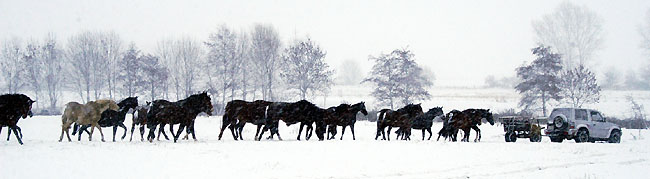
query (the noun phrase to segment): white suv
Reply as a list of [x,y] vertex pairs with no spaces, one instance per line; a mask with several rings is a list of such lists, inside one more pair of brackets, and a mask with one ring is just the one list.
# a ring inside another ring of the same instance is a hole
[[606,121],[599,111],[589,109],[571,108],[556,108],[550,114],[547,127],[545,130],[545,134],[550,137],[552,142],[561,142],[565,139],[569,140],[573,139],[578,143],[584,142],[605,141],[612,143],[620,143],[621,133],[620,126]]

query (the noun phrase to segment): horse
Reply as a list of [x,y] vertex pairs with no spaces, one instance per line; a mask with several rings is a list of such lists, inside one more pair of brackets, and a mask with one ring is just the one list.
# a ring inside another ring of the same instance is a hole
[[31,112],[32,105],[35,101],[23,94],[5,94],[0,96],[0,130],[2,126],[7,126],[9,131],[8,136],[12,130],[17,138],[19,144],[23,145],[22,138],[22,133],[20,127],[17,126],[17,123],[20,118],[32,117],[33,115],[32,110]]
[[[177,142],[182,130],[186,128],[186,134],[192,134],[193,140],[197,140],[195,135],[194,126],[194,121],[197,115],[204,112],[208,115],[211,115],[213,108],[209,95],[205,91],[201,93],[192,95],[182,100],[171,102],[164,100],[157,100],[152,103],[152,107],[147,114],[147,126],[150,130],[149,131],[148,139],[151,143],[155,137],[154,133],[156,125],[160,125],[159,135],[161,131],[165,137],[168,138],[164,131],[164,125],[169,124],[170,126],[170,130],[174,138],[174,142]],[[173,128],[173,124],[180,124],[178,132],[174,135]]]
[[[99,126],[103,128],[106,127],[113,127],[113,142],[115,142],[115,136],[117,131],[117,127],[120,127],[124,129],[124,133],[121,139],[123,139],[126,137],[127,127],[123,124],[126,116],[129,110],[133,109],[135,112],[135,109],[138,105],[137,97],[129,97],[117,103],[119,111],[114,110],[110,109],[103,111],[101,114],[100,120],[98,122]],[[79,140],[80,140],[82,132],[90,133],[86,130],[90,125],[84,125],[79,128]],[[79,125],[75,125],[73,131],[74,136]]]
[[222,125],[218,139],[221,140],[223,133],[226,128],[230,129],[233,136],[234,140],[243,139],[242,134],[243,128],[246,123],[251,123],[257,126],[257,130],[256,132],[255,139],[257,139],[261,128],[264,124],[263,118],[265,117],[266,109],[271,102],[266,101],[262,100],[257,100],[252,102],[248,102],[241,100],[234,100],[229,102],[228,102],[225,109],[225,113],[222,119]]
[[[425,138],[425,129],[429,134],[429,138],[426,140],[430,140],[432,136],[431,128],[433,123],[434,118],[440,116],[444,115],[444,113],[442,109],[442,107],[435,107],[430,109],[426,112],[414,118],[412,118],[411,125],[411,129],[421,129],[422,133],[422,140],[426,139]],[[404,134],[400,132],[403,132],[407,130],[401,129],[401,128],[396,131],[397,135],[399,136]],[[405,140],[410,140],[410,133],[403,136]]]
[[148,102],[147,100],[146,105],[142,106],[138,106],[136,109],[137,113],[137,116],[134,115],[133,119],[132,117],[132,125],[131,132],[131,136],[129,141],[132,141],[133,135],[135,128],[136,125],[139,125],[139,129],[141,136],[141,141],[145,140],[144,139],[144,128],[146,124],[147,119],[147,115],[148,111],[151,106],[151,102]]
[[[450,119],[449,124],[452,128],[452,130],[462,130],[464,134],[461,141],[465,142],[469,142],[470,129],[474,129],[477,133],[474,143],[480,141],[481,137],[481,133],[478,127],[482,122],[482,119],[486,119],[491,125],[494,125],[494,120],[491,112],[489,112],[489,109],[468,109],[456,114]],[[452,134],[455,135],[457,134]]]
[[[419,115],[423,114],[421,104],[409,104],[395,111],[388,109],[384,109],[380,110],[380,114],[377,122],[376,141],[381,134],[382,140],[386,140],[387,137],[390,141],[390,130],[394,127],[398,127],[403,128],[403,132],[410,134],[411,124],[412,119]],[[388,126],[388,134],[385,133],[384,130]]]
[[335,138],[336,132],[336,126],[342,126],[342,133],[340,139],[341,140],[343,139],[344,133],[347,126],[349,126],[353,136],[353,140],[356,140],[356,138],[354,130],[354,126],[356,122],[356,116],[359,111],[367,117],[368,113],[365,106],[365,102],[360,102],[353,105],[345,104],[341,104],[333,108],[328,108],[335,116],[335,121],[328,122],[328,137],[331,132],[332,136],[328,140]]
[[281,102],[274,102],[269,105],[266,111],[266,118],[264,118],[264,128],[261,133],[256,140],[261,140],[262,136],[265,131],[270,130],[271,135],[270,135],[269,139],[273,139],[273,135],[277,134],[279,139],[282,140],[278,130],[279,121],[282,120],[288,126],[301,122],[300,130],[297,138],[299,141],[302,130],[304,125],[310,125],[316,122],[316,133],[320,141],[324,139],[325,125],[322,118],[317,114],[320,108],[316,107],[313,103],[305,100],[301,100],[293,103]]
[[449,121],[453,116],[458,114],[461,113],[460,111],[456,110],[452,110],[444,116],[441,117],[443,124],[443,126],[438,133],[438,137],[437,140],[438,142],[441,136],[446,140],[449,138],[449,140],[454,142],[458,139],[456,138],[458,131],[458,129],[453,128],[450,124],[449,126]]
[[[75,123],[79,125],[91,125],[91,130],[89,134],[89,141],[92,141],[92,135],[96,127],[100,131],[102,143],[104,139],[103,133],[98,123],[101,117],[102,112],[109,109],[114,110],[118,110],[119,108],[115,102],[111,100],[97,100],[95,101],[91,101],[85,104],[81,104],[76,102],[70,102],[66,104],[66,107],[62,116],[62,129],[59,142],[63,141],[63,134],[65,133],[69,141],[71,141],[69,134],[69,130],[72,124]],[[81,136],[81,132],[79,135],[79,141]]]

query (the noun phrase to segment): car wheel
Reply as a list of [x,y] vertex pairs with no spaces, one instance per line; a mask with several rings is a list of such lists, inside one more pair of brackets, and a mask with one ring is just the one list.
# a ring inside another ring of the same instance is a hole
[[576,135],[575,139],[576,143],[580,143],[587,142],[590,140],[589,134],[587,130],[583,128],[584,129],[580,129],[576,134]]
[[531,143],[532,142],[541,142],[541,136],[538,134],[532,134],[529,139]]
[[616,130],[614,130],[610,135],[609,139],[608,140],[609,143],[620,143],[621,133],[620,131]]
[[550,139],[552,142],[556,142],[559,143],[563,142],[564,138],[562,137],[550,137]]
[[553,122],[555,126],[557,129],[561,129],[564,125],[564,121],[566,121],[562,118],[564,117],[558,116],[554,118]]

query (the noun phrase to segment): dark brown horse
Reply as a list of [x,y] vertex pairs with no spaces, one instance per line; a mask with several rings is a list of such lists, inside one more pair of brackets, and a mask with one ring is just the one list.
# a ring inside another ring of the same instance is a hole
[[278,131],[279,121],[281,120],[288,126],[293,125],[291,124],[301,123],[301,127],[297,138],[299,141],[300,136],[303,126],[312,124],[316,122],[316,133],[319,140],[323,140],[325,131],[325,124],[322,117],[318,114],[320,110],[317,106],[310,102],[305,100],[301,100],[295,103],[277,102],[271,103],[268,107],[266,113],[266,117],[264,120],[265,124],[264,129],[258,137],[257,140],[261,140],[262,136],[265,131],[270,130],[271,135],[270,135],[269,139],[273,139],[273,135],[277,134],[279,139],[282,140],[281,136],[280,136]]
[[[420,129],[422,132],[422,140],[426,139],[425,138],[425,129],[429,134],[429,138],[426,140],[430,140],[432,136],[431,128],[433,123],[434,118],[444,115],[444,113],[442,109],[442,107],[435,107],[430,109],[426,112],[414,118],[412,118],[411,125],[411,129]],[[398,133],[398,139],[400,135],[404,135],[405,140],[410,140],[410,136],[407,134],[401,133],[404,129],[400,128]]]
[[[175,102],[171,102],[164,100],[157,100],[152,103],[152,107],[147,115],[147,126],[150,130],[148,137],[148,139],[151,143],[155,137],[154,132],[157,125],[160,125],[159,134],[162,132],[167,139],[167,137],[163,130],[165,124],[170,124],[170,130],[174,138],[174,142],[176,143],[183,129],[187,128],[187,133],[192,135],[193,139],[196,140],[194,129],[194,121],[198,114],[204,112],[208,115],[211,115],[213,106],[212,108],[211,100],[207,92],[203,92],[203,93],[191,95],[185,99]],[[178,132],[174,135],[173,128],[173,124],[180,124]]]
[[148,111],[151,106],[151,102],[146,101],[146,105],[137,107],[136,109],[137,115],[135,115],[132,119],[132,124],[130,141],[132,141],[133,135],[135,128],[136,125],[139,125],[139,131],[141,135],[141,141],[145,140],[144,139],[144,135],[143,137],[145,131],[144,127],[145,127],[147,120],[147,115]]
[[336,126],[342,126],[342,132],[340,140],[344,139],[343,138],[344,132],[347,126],[349,126],[353,136],[353,140],[356,140],[354,129],[354,126],[356,122],[356,117],[359,112],[365,115],[368,115],[368,113],[365,106],[365,102],[360,102],[354,105],[344,104],[340,104],[339,106],[328,108],[329,113],[334,115],[334,118],[325,121],[328,126],[328,137],[330,133],[332,136],[327,138],[329,140],[335,138],[336,133]]
[[[451,128],[450,131],[462,130],[464,134],[462,140],[460,141],[469,142],[470,130],[473,129],[478,133],[474,141],[475,142],[480,141],[481,137],[481,133],[478,127],[482,122],[483,119],[485,119],[492,125],[494,125],[494,120],[491,112],[489,112],[489,109],[467,109],[459,113],[454,114],[449,120],[448,124]],[[450,135],[456,135],[455,133]]]
[[19,144],[23,145],[22,139],[22,135],[20,131],[20,127],[17,126],[17,123],[20,118],[25,118],[33,116],[31,109],[32,105],[35,101],[32,100],[27,96],[23,94],[5,94],[0,96],[0,130],[2,126],[7,126],[15,135]]
[[[411,124],[412,120],[419,115],[423,114],[423,112],[420,104],[409,104],[395,111],[388,109],[381,109],[377,122],[376,141],[381,134],[383,140],[390,140],[390,132],[393,126],[404,129],[401,132],[405,133],[410,136]],[[388,126],[388,134],[385,133],[384,130]]]
[[228,102],[225,109],[225,113],[222,119],[222,125],[220,133],[218,139],[221,140],[223,133],[226,128],[230,129],[233,136],[234,140],[243,139],[242,134],[243,128],[246,123],[251,123],[257,126],[257,130],[255,135],[255,139],[257,139],[261,128],[264,124],[264,120],[267,107],[272,103],[267,101],[261,100],[257,100],[253,102],[248,102],[241,100],[234,100],[229,102]]

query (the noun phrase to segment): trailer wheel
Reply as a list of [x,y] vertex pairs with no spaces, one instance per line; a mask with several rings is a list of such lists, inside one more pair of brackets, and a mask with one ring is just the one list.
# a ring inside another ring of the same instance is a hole
[[517,136],[515,132],[509,132],[505,134],[505,138],[506,142],[516,142],[517,138]]

